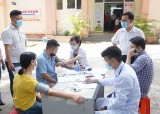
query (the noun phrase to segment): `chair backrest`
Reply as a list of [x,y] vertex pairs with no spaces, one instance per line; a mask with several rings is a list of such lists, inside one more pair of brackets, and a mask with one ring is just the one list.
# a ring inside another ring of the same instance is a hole
[[16,111],[14,107],[10,112],[10,114],[19,114],[17,110]]
[[140,99],[140,103],[139,112],[141,114],[150,114],[150,100],[148,96],[145,97]]

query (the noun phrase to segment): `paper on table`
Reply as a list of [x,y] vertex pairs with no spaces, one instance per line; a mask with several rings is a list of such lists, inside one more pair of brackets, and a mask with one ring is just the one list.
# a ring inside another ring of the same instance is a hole
[[90,84],[81,84],[80,87],[82,87],[84,89],[94,89],[98,86],[97,85],[96,83],[92,83]]

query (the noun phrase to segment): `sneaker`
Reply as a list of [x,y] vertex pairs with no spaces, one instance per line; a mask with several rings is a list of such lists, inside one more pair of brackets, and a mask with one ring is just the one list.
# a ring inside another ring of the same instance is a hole
[[6,104],[2,101],[0,101],[0,105],[4,105]]

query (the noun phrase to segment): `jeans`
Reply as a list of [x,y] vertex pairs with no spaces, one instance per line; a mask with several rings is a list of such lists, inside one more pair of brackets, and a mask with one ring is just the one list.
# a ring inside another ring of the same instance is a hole
[[42,114],[42,104],[40,102],[36,101],[36,103],[30,108],[24,111],[21,111],[20,114]]
[[[14,76],[13,72],[9,70],[8,63],[9,62],[5,62],[8,72],[10,80],[10,91],[13,98],[13,82]],[[12,64],[16,67],[19,67],[20,65],[20,63],[14,63]]]

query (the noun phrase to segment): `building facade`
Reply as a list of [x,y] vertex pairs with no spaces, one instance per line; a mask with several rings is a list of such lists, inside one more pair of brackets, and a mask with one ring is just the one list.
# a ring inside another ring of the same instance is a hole
[[[137,16],[141,16],[141,17],[154,19],[160,21],[160,15],[157,15],[157,11],[156,10],[160,9],[159,5],[160,1],[158,0],[0,0],[0,18],[1,16],[0,23],[0,33],[2,32],[4,28],[8,26],[10,22],[9,13],[10,11],[14,9],[21,10],[23,13],[23,28],[28,36],[29,37],[42,37],[46,35],[59,35],[63,34],[66,30],[70,31],[73,27],[69,18],[71,15],[75,15],[79,12],[82,12],[82,17],[85,21],[86,23],[90,24],[90,28],[88,30],[84,30],[83,35],[84,36],[88,36],[89,33],[98,32],[102,32],[111,31],[113,26],[111,23],[111,21],[121,17],[122,13],[126,11],[130,11],[134,13],[136,17]],[[110,24],[106,24],[109,18],[107,17],[110,17]]]

